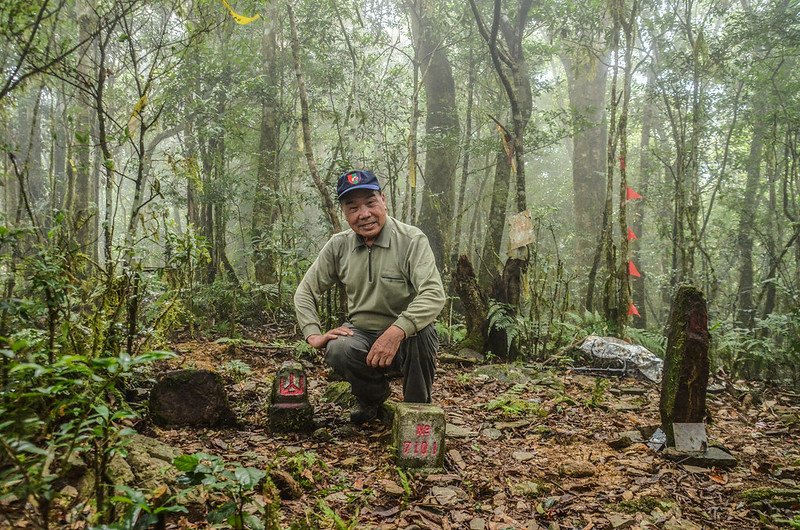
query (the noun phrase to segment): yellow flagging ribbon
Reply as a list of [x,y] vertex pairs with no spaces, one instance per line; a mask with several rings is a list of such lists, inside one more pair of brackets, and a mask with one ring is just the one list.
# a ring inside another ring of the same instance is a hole
[[221,0],[222,3],[229,12],[231,16],[235,21],[237,23],[241,25],[246,25],[260,18],[260,14],[256,14],[255,16],[251,17],[247,17],[239,14],[235,12],[229,3],[225,0]]
[[134,107],[128,122],[128,132],[130,137],[133,137],[141,123],[142,122],[141,113],[148,101],[147,95],[145,93],[137,102]]

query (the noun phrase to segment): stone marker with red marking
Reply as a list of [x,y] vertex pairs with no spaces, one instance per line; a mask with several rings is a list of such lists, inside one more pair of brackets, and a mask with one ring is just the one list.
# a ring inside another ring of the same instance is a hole
[[277,372],[273,383],[269,413],[269,421],[270,429],[274,432],[309,432],[313,430],[313,408],[309,402],[307,391],[306,375],[301,363],[294,361],[285,361]]
[[439,472],[443,469],[446,423],[444,411],[440,407],[426,404],[408,403],[398,403],[394,414],[393,431],[393,439],[396,461],[399,467],[429,473]]

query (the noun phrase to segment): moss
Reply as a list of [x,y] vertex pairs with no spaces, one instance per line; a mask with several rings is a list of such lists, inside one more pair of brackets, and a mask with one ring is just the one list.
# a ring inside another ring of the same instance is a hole
[[765,487],[761,487],[745,490],[739,493],[740,498],[749,504],[770,500],[771,501],[776,500],[783,501],[800,502],[800,489],[773,488]]
[[460,342],[457,346],[459,350],[467,348],[479,352],[484,352],[484,338],[479,330],[474,330],[469,333],[465,339]]
[[510,489],[513,495],[528,498],[534,498],[548,494],[551,490],[550,486],[544,483],[537,481],[525,481],[510,485]]

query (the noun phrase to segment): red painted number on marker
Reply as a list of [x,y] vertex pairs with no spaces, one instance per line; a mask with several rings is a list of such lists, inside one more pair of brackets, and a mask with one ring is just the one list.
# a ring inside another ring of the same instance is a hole
[[299,375],[295,378],[295,374],[288,374],[288,380],[282,377],[279,382],[279,394],[283,396],[291,396],[302,395],[304,392],[304,376]]

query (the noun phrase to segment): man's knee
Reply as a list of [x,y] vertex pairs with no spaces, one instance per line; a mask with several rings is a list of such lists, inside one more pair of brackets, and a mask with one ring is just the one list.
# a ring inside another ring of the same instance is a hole
[[353,352],[352,346],[347,338],[341,336],[336,339],[329,341],[326,346],[325,362],[336,372],[342,374],[345,372]]

